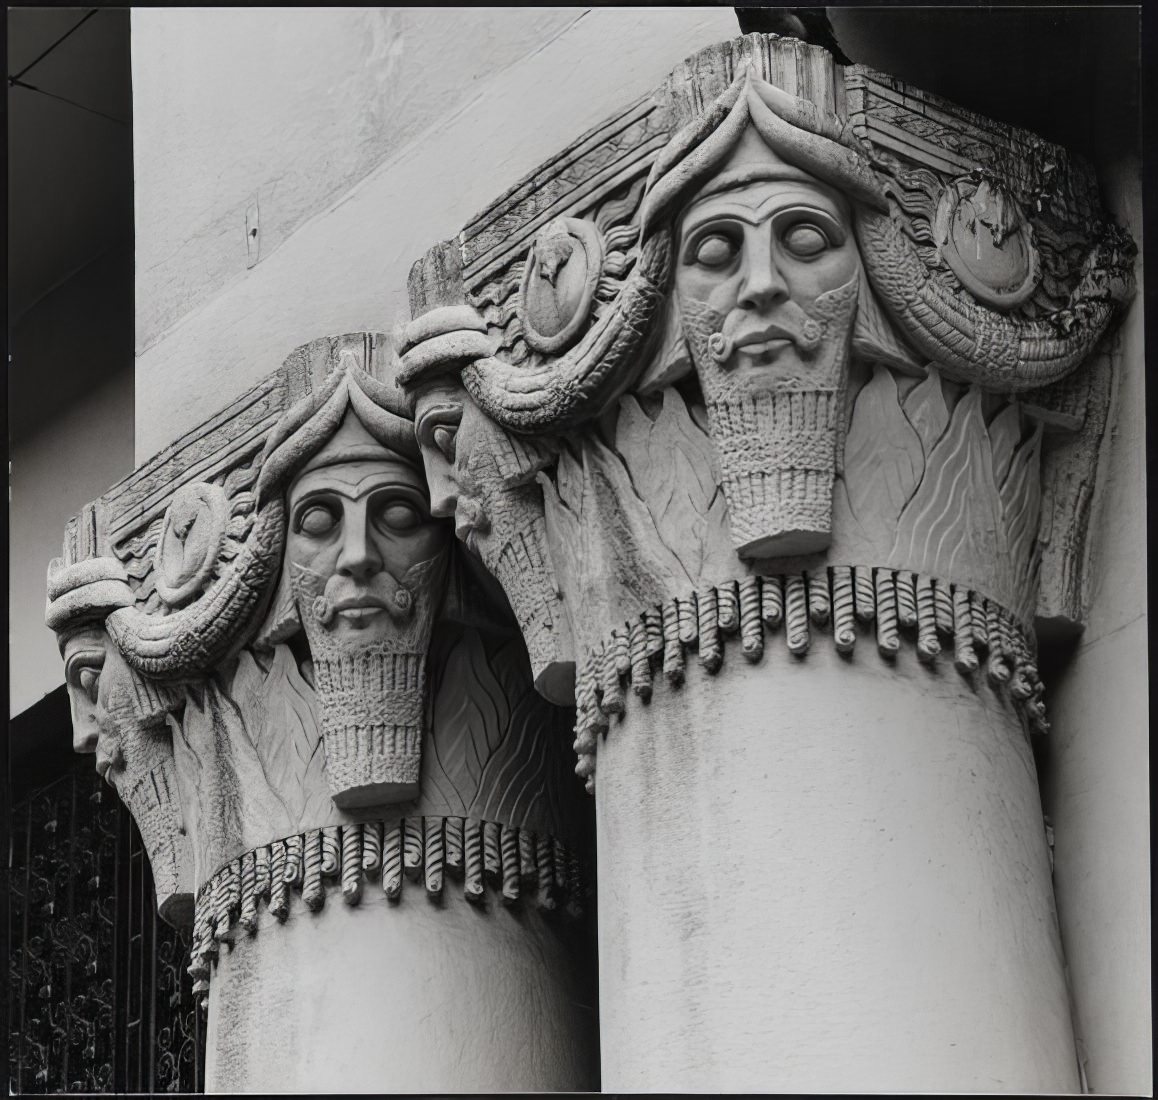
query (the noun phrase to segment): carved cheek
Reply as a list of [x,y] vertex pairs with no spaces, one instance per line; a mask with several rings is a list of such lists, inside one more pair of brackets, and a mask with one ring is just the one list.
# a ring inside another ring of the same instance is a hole
[[396,577],[400,577],[412,567],[435,556],[445,540],[446,532],[443,525],[435,523],[424,523],[407,533],[392,533],[376,530],[372,524],[367,527],[366,538],[374,542],[379,558],[386,570]]
[[339,539],[332,539],[324,541],[309,538],[291,531],[287,539],[286,552],[286,561],[323,576],[328,577],[336,571],[336,563],[341,548]]
[[741,279],[739,265],[732,265],[725,269],[710,269],[694,264],[679,263],[676,272],[676,290],[681,302],[705,305],[724,316],[735,307]]
[[810,262],[797,259],[783,253],[778,256],[778,264],[786,275],[792,300],[807,310],[824,294],[844,286],[854,277],[859,265],[859,254],[850,239],[845,244],[830,251]]
[[73,749],[75,753],[86,754],[95,752],[100,732],[96,717],[96,705],[81,686],[70,683],[68,687],[73,727]]

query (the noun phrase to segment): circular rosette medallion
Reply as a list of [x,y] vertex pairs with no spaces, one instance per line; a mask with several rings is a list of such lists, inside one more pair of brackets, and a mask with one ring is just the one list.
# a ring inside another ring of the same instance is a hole
[[216,564],[228,521],[229,505],[222,487],[206,483],[195,483],[183,487],[175,494],[165,514],[154,559],[156,591],[165,604],[173,608],[184,604],[204,590]]
[[978,301],[1001,310],[1011,310],[1030,297],[1040,280],[1040,262],[1032,228],[1016,200],[1002,184],[995,180],[970,176],[956,180],[943,191],[936,217],[936,238],[942,257],[963,285]]
[[523,324],[525,340],[530,347],[545,354],[560,354],[577,340],[588,317],[602,268],[604,253],[602,238],[593,223],[569,217],[561,217],[553,220],[536,236],[526,261],[519,291],[518,312]]

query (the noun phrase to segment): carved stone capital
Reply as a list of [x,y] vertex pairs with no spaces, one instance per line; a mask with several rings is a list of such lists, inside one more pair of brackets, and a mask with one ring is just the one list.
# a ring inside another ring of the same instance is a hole
[[642,617],[744,576],[853,568],[924,575],[989,600],[1031,637],[1037,607],[1061,602],[1056,586],[1073,584],[1042,562],[1083,518],[1046,497],[1055,515],[1042,515],[1041,458],[1087,421],[1092,372],[1082,366],[1132,292],[1133,244],[1104,216],[1090,167],[1058,148],[858,66],[840,67],[824,50],[772,36],[749,35],[704,51],[677,68],[662,88],[579,140],[416,264],[409,279],[413,322],[399,335],[400,381],[414,402],[428,475],[445,486],[440,506],[469,545],[481,550],[491,517],[515,506],[526,552],[516,570],[493,551],[482,560],[504,587],[534,654],[582,667]]
[[[375,333],[321,339],[296,350],[272,377],[107,493],[71,524],[65,556],[50,567],[47,619],[62,639],[78,749],[90,752],[135,816],[150,855],[164,916],[195,926],[193,972],[204,995],[219,943],[257,932],[259,903],[284,922],[297,895],[308,910],[321,909],[330,879],[348,904],[357,904],[368,878],[397,901],[404,878],[419,878],[431,900],[442,898],[444,873],[462,877],[465,900],[485,906],[488,883],[507,906],[532,897],[545,912],[583,910],[585,821],[565,750],[571,715],[542,700],[531,683],[525,650],[499,595],[471,592],[449,524],[433,513],[411,410],[395,379],[390,341]],[[522,530],[526,509],[510,520],[510,532]],[[500,448],[492,462],[504,468],[511,455]]]
[[[1072,1039],[1029,734],[1048,729],[1036,656],[1037,619],[1081,625],[1088,465],[1106,424],[1107,366],[1095,353],[1133,292],[1134,246],[1103,212],[1092,169],[1062,149],[811,46],[772,35],[747,35],[689,57],[658,89],[573,142],[416,263],[410,274],[411,323],[399,333],[400,383],[412,397],[429,481],[441,484],[440,507],[504,589],[553,698],[574,667],[577,771],[599,802],[604,1087],[749,1089],[768,1078],[753,1043],[793,1050],[779,1083],[856,1080],[818,1072],[829,1042],[800,1022],[799,1005],[842,1002],[842,990],[872,986],[864,1027],[906,1018],[897,1088],[929,1087],[927,1072],[964,1027],[989,1066],[1032,1089],[1073,1087]],[[957,982],[959,960],[981,950],[1002,958],[1003,1004],[1048,1004],[1048,1027],[1026,1032],[1018,1009],[982,1016],[921,1009],[919,981],[890,984],[891,1017],[876,1012],[879,975],[913,970],[934,984]],[[980,900],[965,923],[942,911],[945,937],[931,939],[882,904],[878,871],[905,892],[937,879],[934,864]],[[869,1054],[848,1061],[874,1074],[894,1036],[874,1031]],[[912,836],[955,837],[910,866]],[[685,1060],[683,1050],[711,1051],[712,1073]],[[979,1079],[965,1064],[952,1077],[964,1089]],[[685,990],[667,979],[696,972]]]

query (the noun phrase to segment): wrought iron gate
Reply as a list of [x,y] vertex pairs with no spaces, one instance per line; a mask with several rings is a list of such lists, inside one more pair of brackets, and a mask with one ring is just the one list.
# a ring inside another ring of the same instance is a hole
[[201,1092],[204,1055],[203,1023],[192,996],[187,947],[178,933],[157,916],[152,879],[139,832],[114,792],[95,775],[90,758],[77,760],[66,774],[13,804],[9,858],[9,976],[8,987],[10,1090],[15,1093],[82,1092]]

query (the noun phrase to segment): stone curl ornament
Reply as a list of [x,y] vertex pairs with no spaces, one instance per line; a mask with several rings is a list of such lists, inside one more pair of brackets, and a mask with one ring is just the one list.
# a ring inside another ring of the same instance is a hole
[[198,482],[178,489],[165,514],[154,561],[156,592],[168,607],[179,607],[203,591],[213,573],[229,519],[229,505],[225,492],[220,486]]
[[527,258],[519,290],[518,311],[523,323],[524,338],[530,347],[545,354],[557,354],[571,346],[578,338],[591,310],[603,265],[605,249],[600,234],[592,223],[580,219],[566,217],[553,219],[535,239]]

